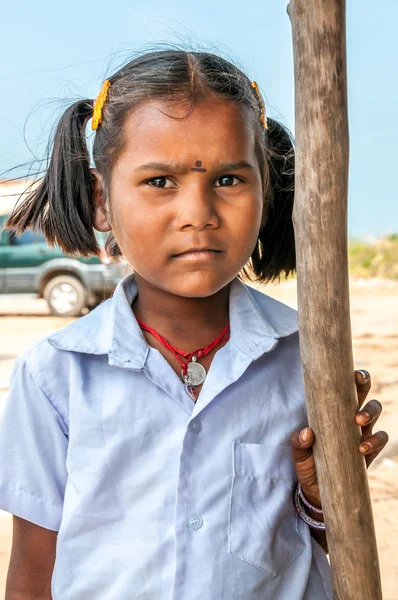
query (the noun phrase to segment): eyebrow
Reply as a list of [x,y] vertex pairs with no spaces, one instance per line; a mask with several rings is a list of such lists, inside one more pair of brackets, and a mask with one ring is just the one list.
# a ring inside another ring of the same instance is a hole
[[[184,173],[190,171],[191,167],[178,163],[169,163],[151,162],[140,166],[135,169],[135,171],[140,171],[151,172],[155,171],[162,172],[175,172]],[[219,171],[240,170],[247,169],[254,169],[255,167],[246,161],[242,160],[242,161],[233,162],[220,164],[216,170]]]

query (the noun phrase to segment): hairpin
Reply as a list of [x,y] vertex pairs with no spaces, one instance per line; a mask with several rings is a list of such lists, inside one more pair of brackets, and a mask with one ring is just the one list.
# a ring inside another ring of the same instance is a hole
[[105,80],[97,97],[95,101],[93,109],[92,124],[92,129],[96,130],[102,121],[102,113],[104,105],[108,95],[108,93],[111,83],[109,80]]
[[263,125],[265,130],[267,130],[267,119],[265,113],[265,109],[263,101],[257,84],[254,80],[251,85],[254,89],[258,99],[260,106],[261,110],[260,115],[260,120]]

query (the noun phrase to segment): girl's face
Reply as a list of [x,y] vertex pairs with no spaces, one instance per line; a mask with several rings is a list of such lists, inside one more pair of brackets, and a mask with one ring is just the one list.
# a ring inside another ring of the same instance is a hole
[[112,170],[109,188],[109,213],[104,207],[101,193],[97,191],[96,228],[103,231],[111,229],[125,258],[140,277],[156,288],[183,297],[207,297],[216,293],[234,279],[248,261],[256,244],[263,211],[262,181],[255,153],[254,135],[243,107],[214,96],[201,101],[187,118],[187,106],[175,106],[161,102],[151,102],[138,107],[126,122],[124,147]]

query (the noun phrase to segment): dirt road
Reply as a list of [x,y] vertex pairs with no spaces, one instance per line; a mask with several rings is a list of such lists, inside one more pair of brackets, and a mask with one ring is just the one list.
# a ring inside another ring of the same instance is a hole
[[[377,428],[387,430],[390,435],[389,447],[370,469],[369,476],[372,497],[383,584],[384,600],[398,600],[398,396],[398,283],[373,281],[351,283],[351,306],[355,367],[368,369],[372,375],[373,384],[370,398],[378,398],[383,404],[384,409]],[[0,297],[0,411],[7,395],[9,376],[15,359],[21,352],[43,336],[67,325],[73,319],[65,319],[48,316],[44,302],[24,297]],[[11,539],[11,516],[0,511],[0,598],[4,598],[5,576],[9,558]],[[294,281],[277,286],[267,286],[265,292],[296,308],[296,290]]]

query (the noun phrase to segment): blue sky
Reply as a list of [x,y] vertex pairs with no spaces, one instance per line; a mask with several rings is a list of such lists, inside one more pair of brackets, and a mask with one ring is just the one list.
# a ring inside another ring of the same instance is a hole
[[[126,1],[120,0],[85,3],[75,0],[59,3],[43,0],[35,1],[6,2],[1,11],[2,31],[0,36],[1,76],[0,115],[0,173],[2,178],[25,174],[26,168],[10,169],[27,161],[44,156],[48,136],[57,117],[69,102],[81,97],[95,97],[104,77],[128,57],[129,53],[162,42],[180,43],[221,53],[239,64],[261,87],[266,100],[268,114],[284,123],[294,132],[293,58],[290,23],[286,12],[287,0],[255,0],[245,3],[222,0],[202,0],[196,3],[179,0]],[[350,143],[349,232],[351,236],[377,236],[398,231],[398,195],[395,183],[395,166],[397,129],[398,71],[396,64],[398,57],[398,0],[385,0],[377,5],[369,0],[347,0],[347,24]]]

